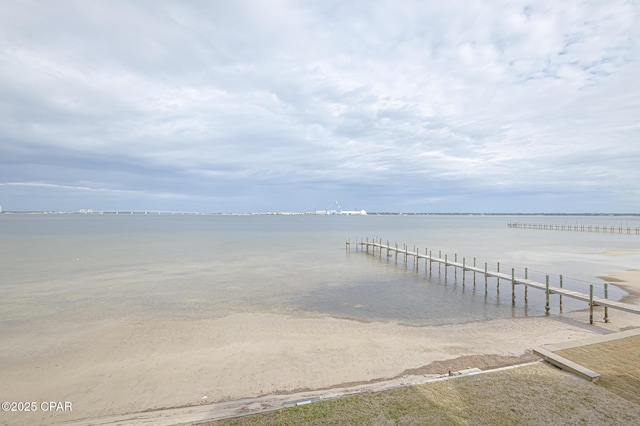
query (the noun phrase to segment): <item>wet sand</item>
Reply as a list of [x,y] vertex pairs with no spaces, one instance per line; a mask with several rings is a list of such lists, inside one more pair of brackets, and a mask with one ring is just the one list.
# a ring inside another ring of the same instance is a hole
[[[463,367],[488,367],[491,362],[480,362],[491,357],[498,363],[502,356],[523,357],[534,346],[586,338],[594,334],[640,326],[640,319],[636,315],[610,310],[611,323],[605,325],[599,314],[595,326],[588,325],[588,314],[583,311],[561,316],[520,318],[432,327],[420,327],[378,322],[368,323],[320,316],[297,317],[273,314],[235,314],[216,319],[141,322],[109,321],[86,324],[67,324],[62,330],[59,325],[40,324],[37,333],[23,334],[19,329],[3,332],[3,344],[0,350],[0,393],[3,401],[53,401],[72,402],[72,412],[0,412],[0,424],[46,424],[173,407],[195,406],[264,395],[294,393],[312,389],[327,389],[367,382],[381,382],[412,371],[419,374],[444,373],[450,365],[443,361],[461,359],[466,363],[483,363]],[[640,294],[640,271],[629,271],[610,276],[632,294],[629,302],[636,303]]]

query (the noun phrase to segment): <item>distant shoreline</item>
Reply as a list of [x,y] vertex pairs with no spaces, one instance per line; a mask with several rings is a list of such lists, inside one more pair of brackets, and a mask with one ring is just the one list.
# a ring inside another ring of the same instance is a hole
[[[308,215],[317,216],[334,216],[325,214],[318,214],[310,212],[198,212],[176,211],[138,210],[87,211],[2,211],[0,214],[31,214],[54,215],[164,215],[193,215],[216,216],[254,216],[258,215],[281,216]],[[505,212],[495,213],[471,212],[367,212],[367,216],[529,216],[552,217],[640,217],[640,213],[525,213],[509,213]]]

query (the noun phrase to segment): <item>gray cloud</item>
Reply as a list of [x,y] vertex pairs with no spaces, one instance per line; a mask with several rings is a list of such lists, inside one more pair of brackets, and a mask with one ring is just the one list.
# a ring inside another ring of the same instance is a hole
[[638,211],[640,98],[635,80],[638,73],[638,2],[619,0],[605,3],[496,1],[470,4],[466,2],[288,2],[283,0],[226,2],[25,1],[13,5],[0,19],[0,202],[5,209],[162,208],[214,211],[308,210],[340,199],[345,208],[418,211]]

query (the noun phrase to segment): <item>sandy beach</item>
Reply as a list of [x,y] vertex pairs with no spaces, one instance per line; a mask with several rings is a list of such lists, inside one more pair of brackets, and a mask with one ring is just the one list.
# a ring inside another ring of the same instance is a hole
[[[119,321],[69,325],[62,331],[59,326],[41,324],[37,338],[23,336],[17,332],[5,337],[0,355],[0,393],[6,401],[60,401],[72,403],[72,412],[2,412],[1,424],[46,424],[157,409],[208,404],[264,395],[293,393],[311,390],[351,386],[368,382],[381,382],[407,374],[438,374],[459,366],[453,360],[463,360],[464,366],[485,368],[506,363],[501,357],[509,357],[509,363],[530,359],[529,350],[534,346],[585,338],[597,334],[640,326],[637,316],[610,310],[611,323],[605,324],[599,311],[596,325],[588,325],[588,314],[583,311],[561,316],[518,318],[433,327],[416,327],[393,323],[363,322],[319,316],[300,317],[272,314],[235,314],[217,319],[131,323]],[[640,271],[629,271],[609,277],[631,293],[627,301],[635,303],[640,295]]]

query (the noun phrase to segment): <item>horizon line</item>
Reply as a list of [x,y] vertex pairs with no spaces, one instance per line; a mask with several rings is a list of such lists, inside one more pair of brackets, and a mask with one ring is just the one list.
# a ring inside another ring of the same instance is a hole
[[[242,212],[224,212],[202,211],[168,210],[154,210],[150,209],[146,210],[128,209],[106,210],[83,210],[77,211],[37,210],[0,210],[0,214],[67,214],[90,215],[112,214],[137,215],[154,214],[163,215],[273,215],[322,215],[315,212],[299,211],[264,211]],[[392,211],[380,211],[376,212],[367,212],[367,215],[484,215],[507,216],[640,216],[640,212],[635,213],[629,212],[454,212],[414,212]]]

